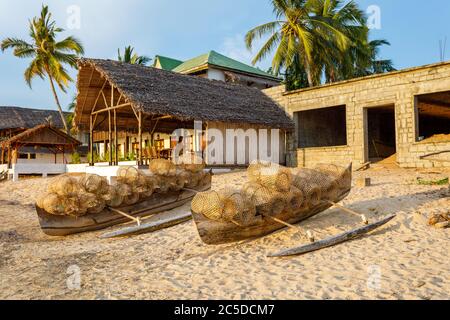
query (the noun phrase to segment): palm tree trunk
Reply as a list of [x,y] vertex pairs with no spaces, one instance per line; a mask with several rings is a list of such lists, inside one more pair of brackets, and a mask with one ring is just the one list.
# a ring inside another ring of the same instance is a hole
[[309,87],[313,87],[314,86],[312,74],[311,70],[311,66],[307,58],[305,58],[305,70],[307,75],[307,79],[308,81]]
[[56,102],[59,113],[61,117],[62,122],[64,126],[64,128],[67,134],[70,134],[64,114],[61,107],[53,81],[53,79],[49,74],[49,79],[54,97]]

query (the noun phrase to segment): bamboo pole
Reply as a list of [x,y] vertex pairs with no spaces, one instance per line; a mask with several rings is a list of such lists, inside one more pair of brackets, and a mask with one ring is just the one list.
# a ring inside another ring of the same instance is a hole
[[[114,122],[114,151],[115,153],[114,158],[114,162],[117,167],[118,164],[118,152],[117,147],[118,143],[117,124],[117,120],[116,109],[113,110]],[[114,87],[115,86],[111,85],[111,102],[110,107],[111,109],[114,105]]]
[[104,109],[98,110],[91,113],[95,115],[102,113],[118,109],[126,107],[130,107],[132,105],[129,103],[125,103],[123,104],[117,105],[113,107],[108,107]]
[[136,222],[139,227],[141,225],[141,221],[139,217],[134,217],[124,212],[114,208],[110,207],[108,207],[111,211],[115,212],[127,218]]
[[91,155],[91,160],[90,158],[89,164],[90,166],[94,166],[94,162],[93,145],[93,117],[91,113],[90,118],[90,126],[89,147],[89,151]]
[[302,235],[309,239],[310,242],[315,242],[315,239],[313,234],[310,230],[306,230],[306,231],[302,228],[298,226],[294,225],[291,224],[277,218],[273,217],[269,215],[263,214],[263,216],[270,219],[287,227],[298,230]]
[[350,214],[360,217],[364,224],[368,225],[369,223],[369,222],[367,218],[364,214],[359,213],[350,209],[340,205],[334,202],[330,201],[328,202],[337,208],[338,208]]
[[8,164],[8,168],[11,168],[11,147],[12,146],[8,145],[8,150],[7,154],[8,160],[7,159],[8,163],[6,164]]
[[113,111],[114,117],[114,147],[115,153],[114,157],[115,165],[117,166],[119,162],[118,151],[118,140],[117,123],[117,119],[116,110]]
[[142,165],[142,113],[143,112],[139,111],[138,116],[138,138],[139,142],[138,155],[138,165]]
[[111,111],[108,111],[108,122],[109,128],[108,126],[109,144],[109,165],[112,166],[113,158],[113,151],[112,134],[112,126]]

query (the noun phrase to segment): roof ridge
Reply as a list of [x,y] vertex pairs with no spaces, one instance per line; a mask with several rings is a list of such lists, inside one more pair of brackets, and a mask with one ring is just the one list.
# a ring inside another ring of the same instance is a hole
[[227,56],[226,55],[214,50],[211,50],[206,53],[202,54],[191,59],[185,61],[181,64],[172,70],[172,71],[181,73],[198,68],[206,64],[208,64],[227,69],[234,70],[238,72],[250,74],[257,76],[265,77],[275,79],[281,79],[263,70]]

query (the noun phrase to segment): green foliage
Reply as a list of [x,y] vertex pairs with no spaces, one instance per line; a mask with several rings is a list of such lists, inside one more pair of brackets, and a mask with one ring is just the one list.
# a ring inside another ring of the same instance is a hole
[[71,163],[74,164],[80,164],[81,162],[81,157],[79,153],[76,152],[71,155]]
[[77,97],[76,93],[74,96],[73,94],[72,100],[67,107],[67,109],[70,113],[66,116],[66,120],[71,133],[75,136],[78,130],[77,129],[74,125],[74,112],[76,108]]
[[[93,152],[93,155],[90,151],[87,155],[88,162],[90,163],[92,162],[96,163],[101,161],[101,159],[99,155],[95,152]],[[92,160],[93,158],[93,161]]]
[[124,54],[122,55],[120,51],[120,49],[118,49],[118,60],[125,63],[141,65],[146,65],[150,63],[152,59],[146,56],[139,56],[138,54],[134,53],[133,54],[134,48],[130,46],[126,46],[124,50]]
[[136,160],[136,156],[133,152],[129,152],[126,158],[128,161],[134,161]]
[[444,178],[446,179],[432,181],[424,180],[421,178],[417,178],[417,181],[419,185],[437,186],[449,185],[449,178]]
[[253,64],[262,60],[274,52],[272,63],[272,71],[278,76],[284,69],[287,87],[291,90],[311,86],[316,86],[324,82],[333,82],[370,74],[393,71],[392,60],[378,60],[379,46],[390,44],[384,40],[368,41],[369,31],[366,25],[367,19],[364,13],[353,0],[346,2],[339,0],[272,0],[273,5],[277,20],[259,26],[249,31],[246,35],[246,46],[251,49],[256,39],[268,36],[268,39],[253,59]]
[[60,41],[56,40],[58,34],[64,31],[62,28],[57,27],[55,21],[52,20],[52,15],[49,11],[48,6],[42,6],[40,17],[34,17],[30,22],[29,28],[30,42],[21,39],[8,37],[2,41],[0,47],[2,51],[9,49],[13,49],[14,56],[21,58],[30,58],[32,59],[24,74],[25,81],[31,89],[33,79],[37,77],[42,79],[48,77],[61,118],[67,133],[69,131],[54,85],[55,82],[64,93],[70,82],[73,81],[64,65],[68,65],[70,67],[77,68],[77,60],[84,52],[83,46],[79,40],[71,36],[67,37]]

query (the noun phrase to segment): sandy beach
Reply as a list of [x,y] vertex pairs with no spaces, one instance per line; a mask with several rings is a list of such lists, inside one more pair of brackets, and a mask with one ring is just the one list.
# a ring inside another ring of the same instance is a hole
[[[431,180],[450,176],[450,169],[414,170],[374,168],[364,172],[355,173],[355,178],[371,177],[373,186],[364,188],[355,187],[343,204],[366,214],[372,221],[393,213],[398,217],[387,225],[368,236],[338,246],[301,256],[281,259],[267,258],[267,254],[298,245],[303,241],[294,230],[284,230],[257,240],[232,245],[210,246],[202,244],[191,221],[165,230],[124,239],[102,240],[98,238],[102,231],[61,238],[48,237],[41,232],[34,209],[34,198],[47,187],[49,179],[24,179],[16,183],[10,181],[0,183],[0,299],[450,299],[450,229],[434,229],[426,224],[426,217],[434,213],[449,211],[450,206],[449,187],[418,185],[417,177]],[[331,209],[302,223],[305,227],[321,231],[320,238],[354,228],[360,224],[358,218],[336,209]],[[230,184],[239,185],[245,181],[246,173],[242,171],[213,177],[213,188],[218,189]],[[68,283],[74,269],[80,271],[81,288],[72,288]],[[181,211],[189,210],[189,204],[174,210]]]

